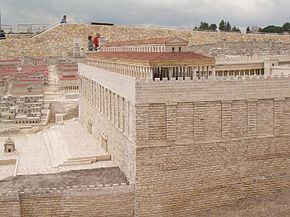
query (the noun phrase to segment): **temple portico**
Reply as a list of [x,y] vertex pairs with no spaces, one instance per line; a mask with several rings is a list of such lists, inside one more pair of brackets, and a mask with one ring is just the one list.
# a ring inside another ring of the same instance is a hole
[[183,52],[187,51],[188,41],[178,37],[170,37],[166,38],[144,39],[139,40],[123,41],[106,43],[104,47],[102,47],[101,51],[108,52]]
[[214,71],[215,60],[212,58],[190,52],[170,53],[146,53],[146,54],[135,52],[99,52],[101,53],[92,54],[88,59],[88,64],[96,67],[120,74],[142,79],[151,79],[155,80],[155,78],[166,79],[177,78],[189,78],[191,79],[211,76],[215,75]]

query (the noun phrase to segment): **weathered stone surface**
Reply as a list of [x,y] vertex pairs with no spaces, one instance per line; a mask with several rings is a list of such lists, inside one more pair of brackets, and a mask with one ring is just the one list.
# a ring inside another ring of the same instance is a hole
[[189,45],[194,45],[211,44],[221,42],[225,40],[228,42],[251,42],[254,40],[257,42],[269,42],[269,40],[277,42],[290,43],[290,35],[258,34],[247,34],[218,32],[205,32],[193,31],[189,29],[176,29],[152,27],[113,26],[100,26],[84,24],[64,24],[62,25],[58,25],[32,38],[24,39],[13,39],[15,38],[0,41],[0,57],[6,57],[29,56],[37,57],[56,56],[66,56],[73,52],[73,46],[77,40],[86,51],[87,36],[99,33],[110,41],[117,41],[148,38],[155,38],[177,36],[185,39],[189,41]]

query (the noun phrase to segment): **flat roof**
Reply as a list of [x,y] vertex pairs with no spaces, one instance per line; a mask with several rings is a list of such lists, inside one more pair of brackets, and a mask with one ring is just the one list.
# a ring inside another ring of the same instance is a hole
[[174,42],[177,43],[183,43],[187,45],[188,43],[188,41],[179,37],[175,36],[176,37],[170,37],[156,38],[144,39],[140,39],[124,41],[109,42],[104,45],[104,47],[111,47],[124,46],[128,46],[133,45],[131,46],[138,45],[149,45],[147,44],[156,45],[162,45],[167,43],[173,40],[178,40]]
[[168,41],[176,37],[167,37],[165,38],[161,38],[143,39],[132,40],[124,41],[119,41],[106,43],[104,46],[107,47],[123,46],[130,45],[137,45],[154,44],[164,44]]
[[122,61],[131,61],[147,63],[151,64],[158,63],[162,63],[175,62],[179,63],[182,62],[186,62],[196,64],[201,62],[205,62],[208,64],[213,64],[215,63],[215,59],[201,54],[199,54],[192,52],[99,52],[95,53],[89,54],[88,60],[95,61],[101,59],[105,59],[115,61],[119,60]]

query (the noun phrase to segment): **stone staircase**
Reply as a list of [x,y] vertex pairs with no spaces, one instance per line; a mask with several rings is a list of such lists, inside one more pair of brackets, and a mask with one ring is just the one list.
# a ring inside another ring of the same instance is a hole
[[60,163],[59,167],[63,167],[79,165],[86,165],[94,163],[98,161],[110,161],[111,159],[111,157],[108,153],[107,155],[97,156],[78,157],[73,157],[69,158],[61,164]]
[[57,128],[52,127],[43,134],[44,139],[50,160],[51,160],[53,167],[58,168],[64,170],[69,167],[71,169],[72,169],[76,166],[85,166],[83,167],[89,166],[97,162],[110,161],[111,159],[111,155],[102,153],[96,156],[82,156],[80,157],[72,156],[71,152],[62,138],[63,135],[59,132]]
[[41,124],[43,125],[47,125],[47,124],[49,120],[50,112],[50,108],[49,110],[50,105],[49,102],[44,102],[43,107],[41,113]]
[[44,135],[44,139],[47,147],[48,153],[50,157],[53,167],[57,167],[68,159],[71,155],[66,145],[62,139],[61,140],[61,135],[54,129],[52,130],[48,130]]
[[61,95],[61,91],[59,89],[59,81],[54,64],[53,66],[50,66],[49,70],[48,79],[48,83],[49,83],[47,87],[45,87],[44,92],[45,90],[44,100],[52,100],[60,97]]

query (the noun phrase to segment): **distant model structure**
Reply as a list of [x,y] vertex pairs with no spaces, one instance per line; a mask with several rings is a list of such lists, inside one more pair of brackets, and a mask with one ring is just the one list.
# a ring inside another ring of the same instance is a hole
[[78,68],[77,64],[59,64],[57,65],[57,69],[59,80],[59,86],[60,90],[65,90],[63,91],[69,92],[74,91],[74,92],[79,90],[79,83]]
[[101,50],[103,51],[112,52],[182,52],[187,51],[188,41],[178,37],[169,37],[167,38],[145,39],[126,41],[115,42],[107,43],[103,46]]
[[0,102],[0,118],[1,122],[5,123],[24,124],[37,124],[41,123],[42,118],[43,114],[43,95],[25,95],[18,97],[17,97],[9,95],[1,97]]
[[6,60],[8,61],[0,61],[0,90],[2,94],[6,94],[6,92],[9,94],[19,95],[34,94],[43,94],[45,85],[48,85],[48,69],[47,65],[38,65],[36,62],[32,65],[23,64],[22,62],[16,61]]
[[11,138],[7,138],[7,139],[4,144],[4,152],[7,153],[12,153],[16,151],[15,144],[15,143]]

